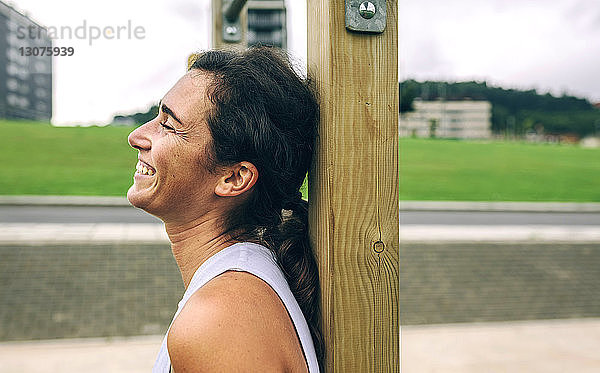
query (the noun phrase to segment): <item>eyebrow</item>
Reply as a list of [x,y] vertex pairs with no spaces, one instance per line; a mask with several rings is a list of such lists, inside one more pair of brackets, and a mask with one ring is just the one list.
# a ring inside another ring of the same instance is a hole
[[170,108],[163,103],[162,104],[162,99],[159,103],[159,108],[168,115],[170,116],[180,124],[183,125],[182,121],[180,120]]

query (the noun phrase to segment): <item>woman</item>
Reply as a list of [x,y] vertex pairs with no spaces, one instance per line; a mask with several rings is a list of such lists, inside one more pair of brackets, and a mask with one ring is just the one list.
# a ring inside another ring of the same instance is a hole
[[243,52],[211,51],[200,54],[189,70],[161,100],[158,116],[129,134],[129,144],[139,151],[134,183],[127,193],[130,203],[163,220],[186,290],[164,339],[153,372],[281,372],[317,372],[323,359],[322,337],[320,329],[319,286],[317,266],[309,243],[307,225],[307,206],[299,191],[310,164],[318,119],[318,105],[308,82],[298,77],[287,59],[282,53],[270,48],[255,48]]

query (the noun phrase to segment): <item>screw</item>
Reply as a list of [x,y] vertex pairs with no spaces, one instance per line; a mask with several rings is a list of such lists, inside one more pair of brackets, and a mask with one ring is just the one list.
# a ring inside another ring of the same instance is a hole
[[227,26],[225,30],[228,35],[233,35],[237,34],[237,27],[233,26]]
[[359,9],[359,13],[363,18],[367,19],[371,19],[375,14],[376,10],[375,6],[372,2],[368,1],[365,1],[360,4]]

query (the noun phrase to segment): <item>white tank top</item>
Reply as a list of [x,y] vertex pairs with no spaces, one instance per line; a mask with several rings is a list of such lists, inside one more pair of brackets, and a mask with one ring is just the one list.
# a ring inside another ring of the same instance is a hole
[[[310,331],[305,318],[298,304],[291,291],[283,273],[277,263],[275,255],[264,246],[247,242],[234,244],[218,252],[203,263],[195,273],[179,304],[171,325],[192,295],[210,280],[219,275],[229,270],[248,272],[258,277],[267,283],[277,294],[287,309],[299,338],[310,373],[319,372],[319,368]],[[153,369],[153,373],[169,373],[171,364],[167,346],[167,338],[169,329],[165,335]]]

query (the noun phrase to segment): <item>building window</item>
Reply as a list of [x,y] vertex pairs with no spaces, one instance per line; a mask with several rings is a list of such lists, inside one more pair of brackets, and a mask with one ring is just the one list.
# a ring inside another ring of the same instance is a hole
[[40,88],[37,88],[35,91],[35,96],[38,98],[43,99],[48,97],[48,91],[44,89]]
[[34,72],[39,73],[47,73],[48,67],[48,65],[43,61],[37,61],[34,66]]
[[29,94],[30,90],[29,86],[25,84],[21,84],[23,85],[20,85],[18,91],[21,95],[25,95]]
[[34,83],[38,85],[39,86],[43,86],[47,85],[48,81],[45,76],[41,75],[38,75],[34,76]]
[[26,97],[22,97],[14,94],[8,94],[7,96],[7,100],[8,104],[14,107],[25,108],[29,107],[30,105],[29,101]]
[[7,89],[11,91],[16,91],[18,90],[19,84],[17,80],[13,78],[9,79],[8,79],[6,83]]
[[26,68],[19,66],[13,62],[9,63],[6,69],[7,74],[12,77],[17,77],[23,80],[27,79],[29,77],[29,73]]
[[42,102],[38,102],[36,105],[36,110],[39,111],[43,112],[47,111],[47,107],[48,108],[46,104]]

